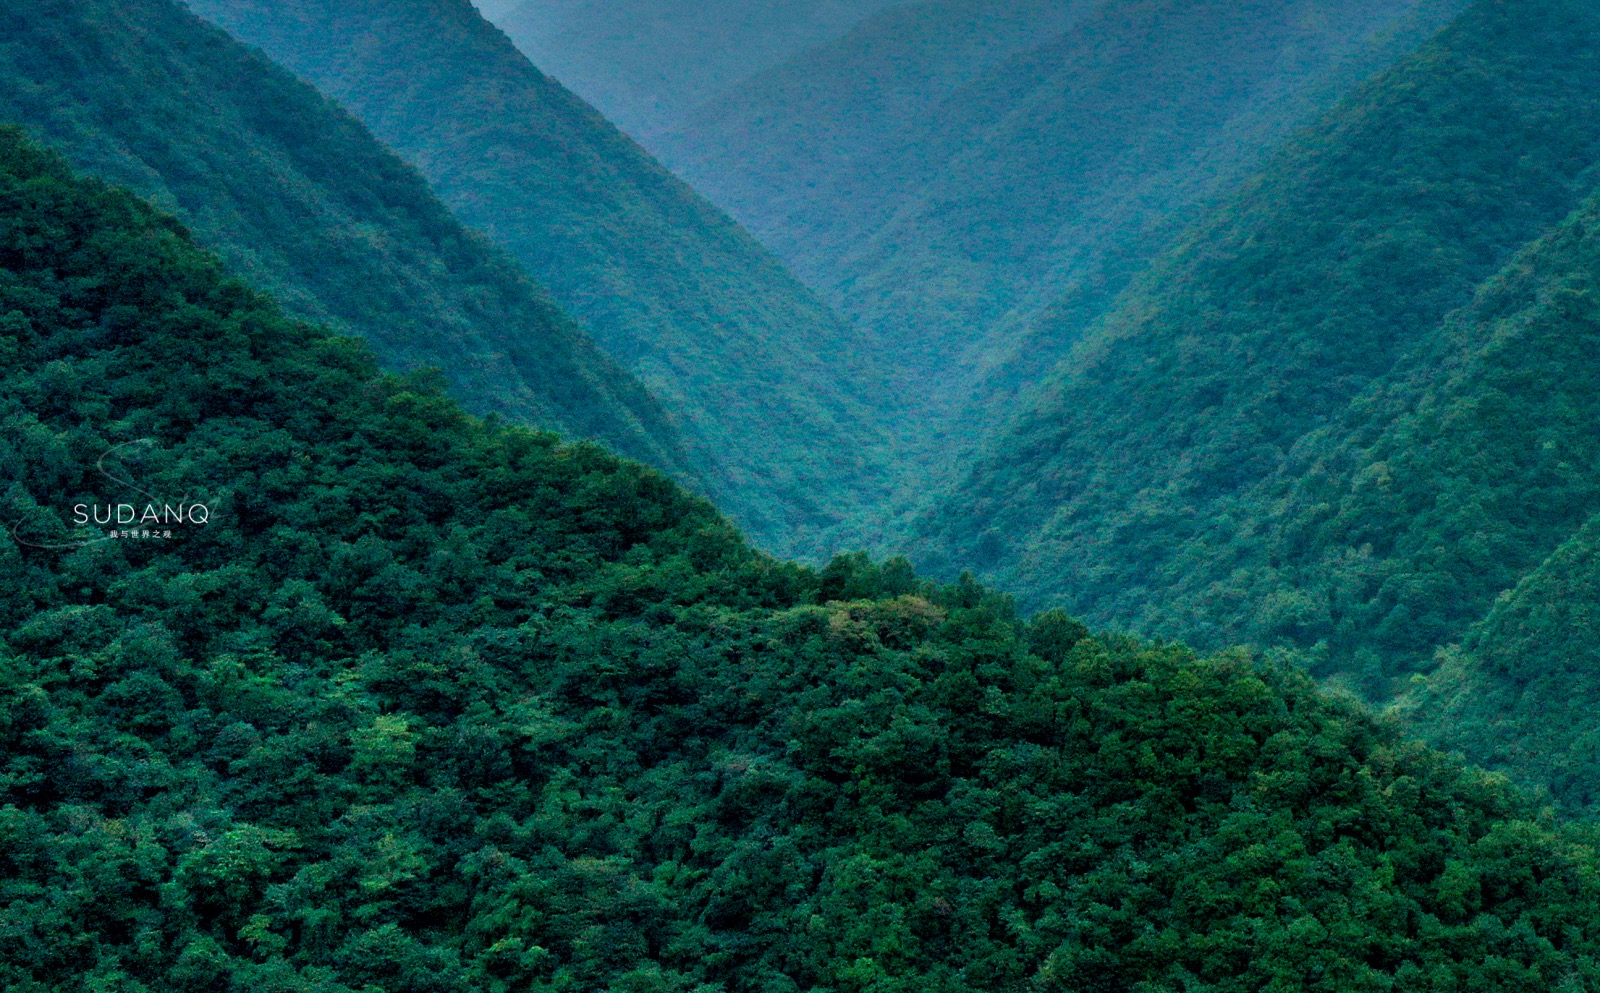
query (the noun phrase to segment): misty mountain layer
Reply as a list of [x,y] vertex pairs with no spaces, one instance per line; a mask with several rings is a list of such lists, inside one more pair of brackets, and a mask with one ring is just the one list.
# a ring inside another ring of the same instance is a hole
[[713,101],[672,140],[666,160],[775,248],[846,317],[882,336],[928,412],[920,421],[949,432],[925,443],[944,445],[1009,412],[1017,394],[1046,374],[1134,275],[1190,224],[1203,204],[1255,168],[1296,126],[1313,119],[1356,85],[1420,44],[1465,4],[1459,0],[1256,0],[1247,3],[1164,0],[1037,0],[1027,3],[939,0],[896,8],[864,23],[843,40],[810,52]]
[[275,291],[291,313],[367,339],[390,368],[438,367],[469,406],[593,438],[693,480],[693,472],[666,414],[641,386],[594,344],[509,257],[460,225],[416,173],[353,119],[307,85],[169,0],[15,0],[0,13],[0,120],[20,124],[55,143],[80,167],[149,195],[180,215],[199,239],[225,256],[233,272]]
[[898,0],[672,0],[479,0],[477,6],[539,67],[599,109],[605,116],[653,152],[660,153],[662,136],[698,107],[747,79],[811,47],[845,34],[854,24]]
[[1091,617],[1213,643],[1249,641],[1302,647],[1319,671],[1347,673],[1375,692],[1423,668],[1599,509],[1589,424],[1595,363],[1587,291],[1600,134],[1599,12],[1570,0],[1476,4],[1419,54],[1370,83],[1277,157],[1144,275],[1024,412],[991,445],[969,479],[922,523],[931,548],[966,564],[976,559],[1007,586],[1043,603],[1067,603]]
[[821,536],[891,483],[884,467],[885,403],[873,364],[878,350],[848,327],[739,227],[676,179],[581,100],[541,73],[465,0],[194,0],[193,7],[312,81],[351,110],[423,172],[444,201],[530,269],[614,357],[626,365],[679,416],[691,441],[715,460],[709,491],[765,547],[815,550]]

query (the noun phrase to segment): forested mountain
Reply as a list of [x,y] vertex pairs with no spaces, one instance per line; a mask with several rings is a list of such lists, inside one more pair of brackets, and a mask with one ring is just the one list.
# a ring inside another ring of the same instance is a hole
[[532,62],[599,109],[606,117],[654,152],[660,147],[657,138],[695,108],[746,79],[810,47],[843,35],[857,22],[897,0],[694,0],[477,0],[479,9],[502,29]]
[[1401,709],[1415,727],[1439,744],[1506,771],[1523,782],[1545,786],[1571,811],[1593,817],[1600,809],[1600,730],[1593,719],[1600,702],[1600,654],[1593,634],[1600,629],[1600,519],[1598,515],[1520,582],[1513,592],[1497,600],[1487,617],[1468,632],[1463,645],[1447,648],[1438,669],[1403,699]]
[[440,367],[458,395],[479,412],[493,411],[605,441],[623,451],[687,475],[690,470],[665,414],[643,388],[597,348],[507,256],[461,226],[430,192],[425,181],[355,121],[305,84],[169,0],[14,0],[0,11],[0,122],[18,123],[57,144],[79,167],[145,193],[177,213],[204,243],[223,254],[233,271],[277,293],[291,313],[366,337],[389,368]]
[[[16,993],[158,990],[441,993],[577,990],[755,991],[1263,990],[1541,993],[1600,990],[1600,856],[1583,832],[1535,817],[1501,780],[1459,766],[1290,673],[1234,653],[1210,658],[1126,638],[1100,638],[1056,612],[1021,623],[1005,601],[970,582],[935,587],[899,563],[843,558],[816,572],[755,553],[711,507],[647,468],[516,426],[472,419],[426,383],[384,376],[363,344],[291,320],[195,249],[178,224],[114,188],[80,180],[9,132],[0,133],[0,484],[16,524],[0,563],[0,984]],[[73,505],[176,500],[192,511],[164,537],[72,527]]]
[[[939,0],[889,11],[836,43],[713,102],[669,150],[666,160],[773,246],[844,315],[898,343],[897,360],[928,386],[920,393],[956,432],[1006,412],[985,402],[1037,381],[1147,260],[1167,245],[1209,195],[1253,169],[1294,129],[1441,28],[1465,0],[1042,0],[1027,3]],[[1053,304],[1054,314],[1042,330],[1034,320]]]
[[[1402,706],[1418,731],[1527,782],[1547,785],[1560,801],[1591,813],[1600,808],[1600,747],[1593,719],[1600,697],[1594,633],[1600,623],[1600,441],[1593,428],[1600,415],[1600,317],[1593,294],[1600,267],[1600,197],[1595,198],[1548,238],[1515,261],[1460,320],[1448,353],[1420,366],[1413,377],[1425,386],[1376,399],[1401,411],[1380,435],[1339,460],[1315,482],[1327,509],[1315,516],[1297,499],[1298,516],[1312,520],[1319,540],[1308,547],[1309,606],[1321,604],[1330,585],[1352,586],[1352,576],[1379,595],[1347,607],[1352,618],[1374,623],[1392,616],[1412,617],[1427,639],[1399,645],[1416,651],[1446,643],[1438,671],[1412,689]],[[1364,539],[1377,547],[1354,567],[1337,561],[1339,547]],[[1395,625],[1385,622],[1377,650],[1389,649]]]
[[865,21],[844,37],[802,53],[709,101],[665,137],[664,160],[817,282],[827,282],[832,254],[885,223],[897,205],[914,191],[900,188],[943,163],[925,161],[903,136],[917,130],[952,94],[1010,56],[1054,39],[1094,4],[1094,0],[1023,0],[1006,4],[995,0],[927,0],[895,6]]
[[1241,602],[1242,631],[1254,640],[1326,641],[1334,655],[1389,675],[1426,665],[1439,645],[1455,641],[1527,572],[1537,567],[1600,509],[1600,441],[1592,429],[1600,410],[1600,320],[1589,294],[1600,265],[1600,198],[1592,198],[1566,222],[1515,259],[1429,339],[1328,428],[1301,443],[1292,464],[1294,485],[1274,495],[1281,509],[1258,524],[1263,541],[1246,560],[1259,572],[1237,570],[1210,590]]
[[1457,639],[1600,508],[1592,423],[1597,375],[1594,314],[1587,293],[1596,265],[1595,165],[1600,162],[1600,9],[1573,0],[1485,1],[1471,7],[1435,42],[1337,108],[1158,262],[994,445],[969,480],[923,523],[953,560],[978,555],[995,575],[1038,602],[1067,602],[1093,618],[1215,643],[1246,640],[1301,646],[1320,671],[1347,673],[1381,695],[1391,679],[1431,666],[1435,648]]
[[667,172],[583,102],[537,70],[464,0],[193,0],[191,6],[323,88],[421,169],[447,204],[522,261],[610,352],[683,417],[692,438],[723,461],[711,495],[763,544],[774,549],[806,548],[813,533],[835,525],[864,493],[887,483],[880,459],[885,405],[869,410],[866,396],[879,388],[869,371],[874,352],[740,228]]

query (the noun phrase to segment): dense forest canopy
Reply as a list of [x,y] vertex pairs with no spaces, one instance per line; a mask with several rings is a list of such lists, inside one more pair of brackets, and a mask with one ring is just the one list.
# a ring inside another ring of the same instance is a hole
[[[1475,3],[1414,57],[1370,81],[1193,227],[1120,297],[1104,321],[985,447],[975,467],[919,521],[921,559],[937,571],[976,566],[1031,606],[1066,605],[1091,619],[1210,646],[1243,643],[1291,648],[1301,663],[1380,702],[1395,701],[1410,730],[1542,790],[1571,813],[1592,814],[1600,793],[1600,760],[1591,719],[1600,697],[1593,675],[1594,517],[1600,510],[1595,431],[1600,321],[1593,300],[1600,218],[1595,71],[1600,15],[1587,3],[1544,0],[1519,4]],[[1063,334],[1076,328],[1068,299]]]
[[1600,702],[1600,653],[1592,635],[1600,626],[1600,519],[1598,515],[1559,547],[1469,630],[1459,646],[1445,648],[1440,668],[1406,694],[1401,707],[1413,726],[1443,747],[1461,751],[1476,762],[1504,769],[1522,782],[1543,787],[1570,812],[1592,818],[1600,811],[1600,732],[1593,717]]
[[[168,0],[18,0],[0,11],[0,963],[0,988],[28,993],[1223,993],[1600,992],[1600,436],[1600,11],[1584,0],[1088,0],[595,4],[587,0],[189,0],[233,36]],[[819,291],[514,47],[484,16],[538,35],[682,169],[776,246]],[[909,551],[911,559],[822,554],[845,543]],[[665,87],[662,66],[698,46],[707,54]],[[716,38],[749,46],[747,65],[712,56]]]
[[[1441,594],[1426,562],[1439,541],[1466,553],[1451,525],[1430,539],[1427,488],[1450,484],[1460,470],[1420,471],[1400,484],[1417,489],[1406,510],[1386,506],[1385,485],[1365,494],[1360,455],[1396,412],[1387,389],[1417,397],[1415,369],[1449,377],[1477,334],[1445,319],[1484,289],[1485,333],[1505,308],[1525,309],[1522,295],[1495,291],[1497,272],[1516,282],[1519,251],[1561,223],[1590,193],[1600,145],[1595,103],[1600,11],[1572,0],[1539,0],[1522,4],[1478,3],[1418,55],[1378,78],[1279,153],[1273,163],[1163,257],[989,447],[975,470],[922,524],[931,548],[964,563],[977,562],[1032,603],[1066,602],[1097,620],[1133,624],[1214,644],[1263,636],[1334,653],[1324,667],[1377,681],[1428,666],[1434,646],[1474,618],[1460,610],[1499,590],[1476,590],[1446,619],[1432,606]],[[1408,459],[1452,458],[1429,435],[1413,434]],[[1377,565],[1392,545],[1421,556],[1416,565]],[[1453,433],[1449,442],[1476,451],[1479,424]],[[1535,351],[1508,354],[1536,365],[1546,359]],[[1477,583],[1469,567],[1447,583]],[[1527,455],[1513,442],[1501,447],[1510,457]]]
[[0,122],[19,123],[63,150],[78,167],[139,190],[178,214],[203,243],[222,254],[233,271],[274,292],[290,312],[366,338],[390,369],[441,368],[454,391],[479,413],[496,412],[596,440],[693,481],[697,462],[685,453],[667,411],[589,339],[512,260],[450,215],[421,177],[356,121],[305,83],[169,0],[14,0],[0,9]]
[[[474,990],[1328,990],[1600,990],[1600,862],[1583,834],[1534,816],[1505,784],[1404,740],[1393,729],[1275,665],[1091,633],[1057,612],[1022,622],[1007,601],[967,580],[943,587],[918,579],[904,563],[845,557],[814,571],[756,553],[716,511],[655,472],[585,445],[466,415],[425,380],[382,375],[365,345],[291,320],[196,249],[180,225],[121,191],[87,180],[9,131],[0,134],[0,469],[17,540],[0,543],[0,597],[9,609],[0,654],[0,980],[10,991],[199,990],[413,993]],[[210,507],[209,522],[159,539],[72,529],[71,504],[177,496]]]
[[[1596,359],[1600,320],[1590,296],[1600,252],[1600,195],[1596,195],[1482,286],[1472,301],[1327,429],[1300,445],[1305,468],[1280,495],[1279,512],[1262,523],[1260,555],[1274,567],[1232,579],[1241,601],[1241,630],[1253,640],[1326,641],[1332,653],[1381,674],[1426,666],[1438,646],[1460,642],[1466,630],[1600,511],[1600,442],[1593,430],[1600,380]],[[1569,637],[1564,623],[1539,631],[1553,645]]]

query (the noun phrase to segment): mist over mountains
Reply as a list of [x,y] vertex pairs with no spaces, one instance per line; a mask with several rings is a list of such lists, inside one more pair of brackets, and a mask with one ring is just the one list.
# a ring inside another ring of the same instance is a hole
[[711,459],[709,492],[775,551],[795,551],[888,483],[880,420],[866,398],[876,382],[873,341],[841,321],[759,244],[642,152],[592,109],[536,69],[465,0],[385,2],[198,0],[191,5],[337,98],[424,173],[447,204],[525,265],[606,349],[677,413],[683,430]]
[[634,0],[627,2],[588,0],[500,0],[476,3],[483,15],[503,29],[535,65],[584,97],[623,130],[659,155],[662,139],[700,105],[761,72],[849,31],[856,23],[893,4],[895,0],[772,0],[756,4],[725,0]]
[[[0,16],[0,665],[0,984],[18,991],[894,993],[1600,991],[1600,748],[1594,729],[1600,573],[1600,12],[1583,0],[1086,0],[710,3],[493,0],[16,0]],[[86,523],[73,508],[176,500],[208,510],[173,527]]]
[[1005,416],[1020,391],[1048,371],[1134,275],[1193,218],[1203,203],[1243,177],[1297,126],[1315,118],[1351,88],[1425,40],[1465,4],[1451,0],[1369,0],[1335,3],[1114,3],[1068,0],[1011,3],[941,0],[896,6],[860,23],[850,32],[709,98],[657,141],[662,158],[778,252],[845,317],[884,336],[896,363],[919,387],[907,392],[922,409],[916,424],[939,429],[909,442],[941,451],[973,434],[971,426]]

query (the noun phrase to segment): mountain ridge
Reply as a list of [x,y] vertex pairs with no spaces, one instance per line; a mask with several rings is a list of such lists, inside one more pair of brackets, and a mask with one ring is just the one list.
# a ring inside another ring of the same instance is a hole
[[1359,0],[1337,4],[1096,2],[1049,0],[1023,5],[945,0],[894,9],[861,26],[853,37],[797,61],[710,110],[666,159],[769,243],[844,316],[880,334],[916,387],[908,393],[924,405],[915,423],[939,426],[918,442],[932,461],[975,440],[973,427],[997,420],[1057,363],[1130,279],[1188,226],[1193,216],[1271,154],[1277,144],[1367,77],[1421,44],[1463,5],[1461,1]]
[[756,5],[741,3],[599,3],[589,0],[561,3],[548,0],[514,0],[493,5],[479,4],[486,17],[502,29],[533,62],[582,97],[655,154],[662,153],[660,138],[680,115],[791,53],[848,29],[850,24],[897,0],[794,0]]
[[257,3],[253,0],[191,0],[194,8],[307,78],[346,106],[421,169],[447,204],[527,266],[598,341],[673,409],[689,439],[718,463],[709,493],[761,541],[774,549],[825,550],[829,535],[885,482],[884,434],[868,411],[880,378],[872,362],[875,343],[847,327],[749,235],[678,180],[581,100],[533,67],[505,36],[464,0]]
[[694,472],[668,415],[648,393],[606,357],[508,257],[462,227],[432,195],[422,178],[321,95],[172,2],[153,0],[114,5],[103,1],[19,0],[5,9],[6,32],[0,39],[0,118],[26,125],[68,152],[79,166],[159,199],[228,260],[235,273],[278,291],[293,314],[371,339],[391,368],[441,367],[458,393],[482,412],[494,411],[593,437],[694,480]]
[[[1598,134],[1569,124],[1586,118],[1591,64],[1582,53],[1600,26],[1582,6],[1546,2],[1516,6],[1477,3],[1436,41],[1344,103],[1220,209],[1124,296],[1103,333],[1085,344],[1001,439],[951,502],[925,520],[963,560],[983,562],[1019,592],[1069,600],[1096,622],[1145,623],[1200,640],[1241,638],[1240,611],[1253,591],[1234,587],[1273,562],[1261,535],[1310,438],[1440,332],[1441,321],[1526,245],[1560,222],[1593,189]],[[1425,657],[1390,658],[1374,672],[1379,679],[1429,664]],[[1350,666],[1350,648],[1334,667]]]

